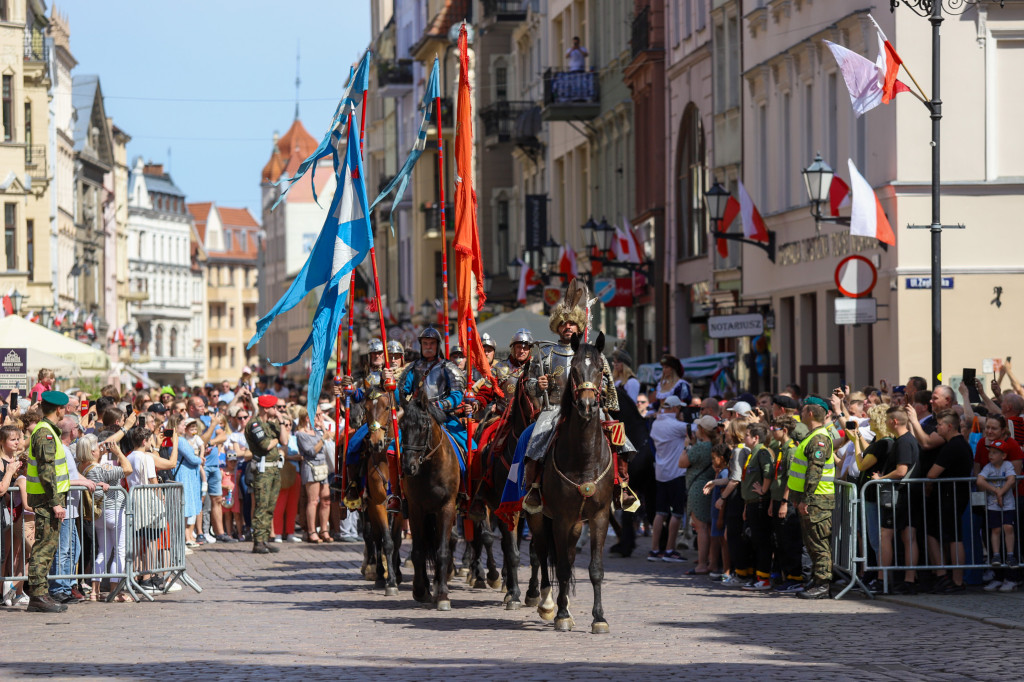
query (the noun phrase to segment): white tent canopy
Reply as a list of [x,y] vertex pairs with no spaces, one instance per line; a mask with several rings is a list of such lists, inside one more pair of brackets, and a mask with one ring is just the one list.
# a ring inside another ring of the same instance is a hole
[[27,347],[27,377],[29,385],[26,390],[35,384],[39,371],[44,368],[53,370],[59,385],[64,386],[66,381],[78,379],[82,373],[77,364],[64,358],[56,356],[34,347]]
[[488,333],[494,338],[498,351],[508,352],[508,345],[512,336],[518,329],[525,328],[530,329],[535,341],[554,340],[555,335],[550,332],[548,318],[529,311],[524,308],[518,308],[509,312],[500,314],[478,324],[478,329],[481,334]]
[[[110,366],[110,359],[105,353],[98,349],[31,322],[17,315],[10,315],[0,319],[0,347],[37,349],[49,354],[73,363],[83,370],[107,370]],[[33,359],[30,351],[28,360],[31,365]]]

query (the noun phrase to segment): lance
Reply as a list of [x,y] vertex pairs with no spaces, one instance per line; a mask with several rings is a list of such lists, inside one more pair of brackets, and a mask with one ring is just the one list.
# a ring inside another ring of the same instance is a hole
[[[371,245],[370,256],[374,281],[377,310],[379,318],[382,342],[384,346],[385,365],[391,370],[391,360],[388,348],[388,341],[381,298],[375,247]],[[391,419],[395,444],[395,455],[399,462],[401,461],[399,432],[395,399],[395,392],[398,386],[393,378],[384,380],[384,387],[391,397]],[[399,495],[401,491],[392,491],[392,495]],[[401,468],[399,465],[399,477]]]
[[435,107],[437,118],[438,168],[439,178],[440,224],[441,228],[442,248],[442,296],[444,335],[444,353],[446,359],[449,355],[449,318],[448,285],[447,250],[446,225],[445,194],[443,138],[442,133],[441,98],[438,94],[435,100]]

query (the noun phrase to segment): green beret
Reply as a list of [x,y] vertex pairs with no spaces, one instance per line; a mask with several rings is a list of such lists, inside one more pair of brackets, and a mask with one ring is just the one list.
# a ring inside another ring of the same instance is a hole
[[811,405],[815,405],[819,406],[827,412],[831,409],[826,401],[816,396],[809,396],[804,399],[804,406]]
[[55,406],[66,406],[69,402],[69,398],[66,393],[55,391],[44,391],[42,394],[42,401]]

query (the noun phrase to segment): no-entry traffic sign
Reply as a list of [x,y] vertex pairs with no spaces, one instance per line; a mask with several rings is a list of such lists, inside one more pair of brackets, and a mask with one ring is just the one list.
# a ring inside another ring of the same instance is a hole
[[840,261],[835,271],[835,282],[839,291],[843,296],[851,298],[860,298],[869,296],[877,281],[877,270],[872,262],[867,257],[860,255],[851,255]]

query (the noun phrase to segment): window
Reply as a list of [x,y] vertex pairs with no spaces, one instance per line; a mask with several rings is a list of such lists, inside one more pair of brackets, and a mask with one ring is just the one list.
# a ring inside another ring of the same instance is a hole
[[6,270],[11,271],[16,270],[16,204],[12,203],[6,203],[4,207],[4,230],[6,257]]
[[229,322],[228,327],[229,329],[233,329],[235,325],[235,306],[229,306],[228,311]]
[[230,364],[230,368],[234,369],[236,366],[236,349],[233,345],[229,350]]
[[31,161],[32,128],[32,116],[31,103],[27,101],[24,106],[25,143],[29,146],[27,150],[27,158]]
[[827,110],[828,138],[827,142],[828,148],[828,163],[833,164],[838,163],[838,118],[837,103],[838,99],[837,86],[837,73],[832,73],[828,75],[827,84],[827,100],[826,104]]
[[691,103],[685,110],[681,127],[676,167],[676,217],[678,237],[676,258],[681,259],[703,255],[707,248],[707,232],[704,206],[705,160],[706,156],[704,134],[700,113],[697,107]]
[[758,107],[758,122],[757,126],[758,134],[758,154],[759,194],[758,199],[762,202],[766,202],[768,195],[768,143],[769,133],[767,129],[767,106],[763,104]]
[[813,159],[815,154],[814,143],[814,136],[813,123],[814,119],[813,104],[813,92],[811,84],[806,84],[804,88],[804,114],[803,125],[805,132],[803,159]]
[[[683,20],[685,25],[684,30],[683,37],[688,38],[692,33],[692,15],[693,17],[692,4],[693,0],[686,0],[683,9]],[[702,1],[698,0],[698,3]]]
[[177,344],[178,332],[176,327],[171,327],[169,337],[169,357],[177,357]]
[[0,0],[0,21],[9,21],[9,0]]
[[2,117],[4,140],[8,142],[14,140],[13,131],[13,75],[3,75],[2,80]]
[[782,140],[783,164],[781,176],[782,180],[782,200],[779,208],[788,208],[792,197],[791,178],[792,159],[791,138],[791,94],[787,91],[783,94],[782,107]]
[[740,105],[740,83],[742,67],[740,56],[741,37],[739,20],[737,16],[730,16],[727,21],[727,35],[729,56],[727,77],[728,81],[728,107],[735,107]]
[[155,348],[154,354],[159,357],[163,355],[163,342],[164,330],[163,325],[158,325],[155,333],[154,350]]
[[495,99],[498,101],[503,101],[507,100],[507,94],[508,90],[507,85],[507,68],[503,65],[495,67]]
[[501,199],[496,204],[496,220],[498,259],[497,265],[500,269],[506,265],[511,258],[510,243],[510,233],[509,226],[510,222],[509,211],[509,202],[505,199]]
[[703,0],[698,0],[697,5],[697,31],[703,30],[706,26],[707,21],[706,14],[707,13],[706,4]]
[[34,281],[34,220],[30,219],[26,221],[26,250],[27,260],[28,282]]

